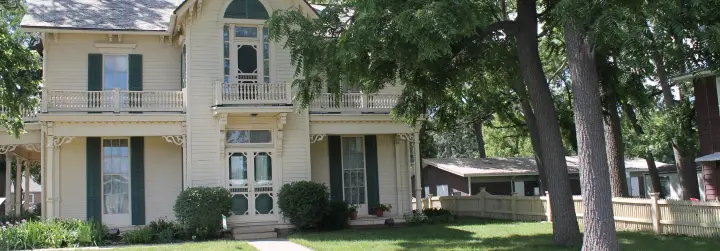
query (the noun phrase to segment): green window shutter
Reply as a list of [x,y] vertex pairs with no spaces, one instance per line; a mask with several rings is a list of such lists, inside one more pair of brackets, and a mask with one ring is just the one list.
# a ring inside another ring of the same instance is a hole
[[103,91],[103,58],[102,54],[88,54],[88,91]]
[[[143,59],[142,55],[138,54],[130,54],[129,57],[129,66],[128,87],[129,91],[143,91]],[[138,94],[140,95],[130,100],[130,107],[142,107],[142,94]],[[133,113],[143,113],[141,112],[130,112]]]
[[102,204],[101,184],[102,178],[102,147],[101,138],[97,137],[88,137],[86,140],[86,194],[87,198],[86,213],[87,220],[91,220],[102,221],[102,216],[101,210]]
[[328,153],[329,157],[330,179],[330,184],[331,200],[338,201],[343,201],[342,167],[341,136],[328,136]]
[[365,135],[365,153],[367,185],[367,192],[369,215],[375,215],[377,210],[376,209],[380,203],[379,198],[379,182],[377,142],[377,135]]
[[143,91],[143,56],[140,54],[130,54],[129,57],[129,79],[128,77],[129,84],[128,86],[130,91]]
[[131,194],[131,209],[132,225],[145,225],[146,221],[145,214],[145,197],[144,174],[144,137],[130,137],[130,164]]

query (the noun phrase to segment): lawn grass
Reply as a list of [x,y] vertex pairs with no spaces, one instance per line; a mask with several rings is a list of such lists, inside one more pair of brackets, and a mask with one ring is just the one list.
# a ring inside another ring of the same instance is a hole
[[[429,225],[406,227],[363,229],[354,229],[332,232],[297,234],[291,236],[290,240],[318,251],[357,251],[362,250],[375,251],[398,250],[488,250],[534,251],[553,250],[580,250],[580,247],[561,248],[552,245],[552,226],[548,223],[527,223],[467,218],[462,218],[458,224],[446,225]],[[720,239],[695,238],[675,236],[660,236],[649,233],[638,233],[622,232],[618,234],[623,250],[653,251],[660,250],[684,251],[707,250],[720,250]]]
[[250,246],[246,241],[225,241],[194,242],[192,242],[177,244],[149,245],[137,246],[119,247],[112,250],[127,251],[152,251],[181,250],[204,251],[229,250],[240,251],[252,251],[256,250],[255,248]]

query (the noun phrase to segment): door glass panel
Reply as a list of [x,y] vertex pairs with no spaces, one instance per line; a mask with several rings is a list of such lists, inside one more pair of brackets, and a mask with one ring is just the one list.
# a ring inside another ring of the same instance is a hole
[[231,144],[256,143],[272,143],[272,134],[270,130],[229,130],[226,134],[227,142]]
[[246,195],[241,194],[237,194],[232,197],[232,202],[231,211],[236,215],[244,215],[248,214],[248,208],[249,208],[248,204],[248,200],[246,196]]
[[267,153],[258,153],[254,160],[255,169],[254,170],[255,181],[256,181],[255,185],[262,186],[272,185],[272,161],[270,155]]
[[273,199],[271,195],[266,193],[267,194],[260,194],[256,197],[255,201],[255,205],[257,213],[260,214],[269,214],[272,212],[273,206]]
[[254,45],[239,45],[237,49],[238,67],[238,74],[249,74],[256,73],[258,68],[257,67],[257,51]]
[[345,201],[351,204],[365,204],[365,173],[364,152],[363,137],[342,137],[342,153],[343,175],[343,184],[345,199]]
[[230,158],[230,168],[229,173],[231,184],[241,185],[247,185],[247,157],[243,154],[238,153],[234,153]]
[[236,26],[235,29],[235,37],[253,38],[257,38],[258,28],[256,27],[248,27]]
[[129,181],[130,177],[129,172],[129,164],[128,143],[128,139],[107,139],[103,141],[103,174],[102,178],[103,196],[103,214],[129,214],[129,196],[130,192]]

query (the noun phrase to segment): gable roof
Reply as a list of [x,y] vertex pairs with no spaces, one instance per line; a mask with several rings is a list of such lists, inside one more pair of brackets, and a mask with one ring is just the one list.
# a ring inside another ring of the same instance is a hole
[[32,28],[86,29],[91,30],[151,31],[164,31],[168,30],[173,12],[177,6],[176,0],[27,0],[28,10],[21,23],[21,27]]
[[[497,158],[464,158],[442,159],[423,159],[422,164],[423,167],[430,166],[434,166],[442,170],[464,177],[495,176],[528,175],[538,175],[537,165],[534,158],[524,157],[513,157],[509,158],[499,157]],[[647,171],[647,166],[644,159],[629,159],[625,162],[627,171],[632,172],[642,172]],[[579,156],[566,156],[566,163],[569,173],[579,173]],[[666,167],[675,167],[672,165],[660,162],[656,162],[657,168]]]
[[[48,28],[57,29],[90,30],[135,31],[167,31],[171,29],[171,16],[190,0],[60,0],[26,0],[28,9],[21,22],[21,27],[28,28]],[[302,1],[317,15],[317,10],[311,7],[307,0]]]

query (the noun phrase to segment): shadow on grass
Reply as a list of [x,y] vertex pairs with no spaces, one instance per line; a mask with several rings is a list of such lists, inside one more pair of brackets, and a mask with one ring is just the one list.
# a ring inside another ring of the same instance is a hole
[[[317,250],[340,250],[344,251],[363,250],[372,250],[376,251],[389,250],[494,250],[519,251],[580,250],[581,246],[573,247],[560,247],[553,245],[550,225],[541,223],[522,223],[496,220],[474,219],[462,219],[458,224],[412,226],[391,228],[353,229],[331,232],[314,233],[294,235],[290,238]],[[639,233],[619,232],[618,237],[623,250],[653,251],[658,250],[678,250],[683,251],[706,250],[720,250],[720,239],[697,238],[676,236],[661,236],[648,233]]]

